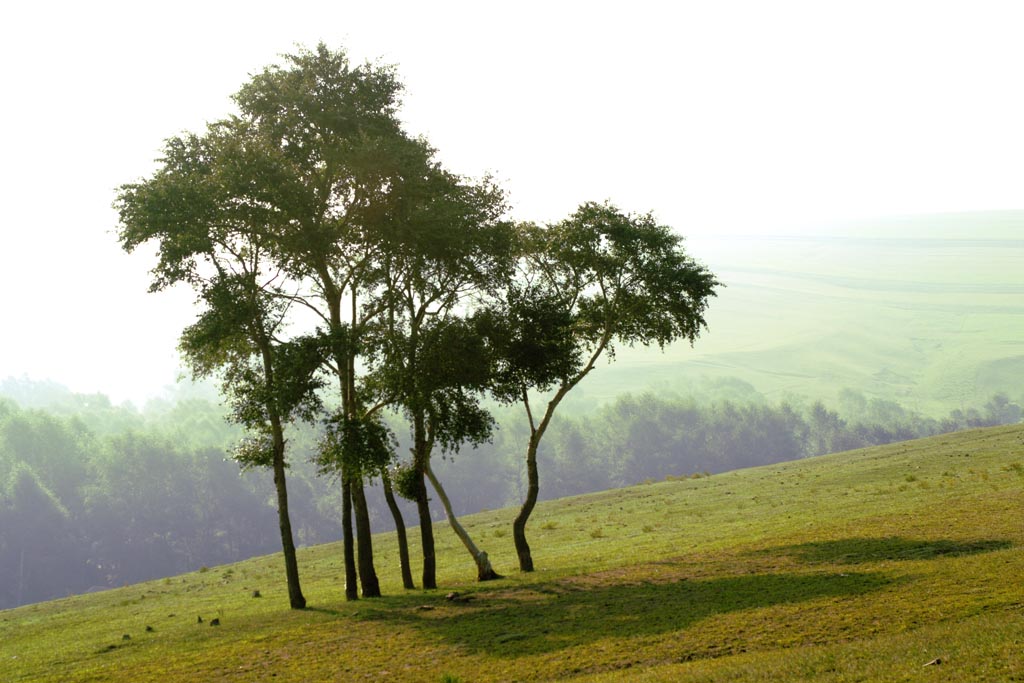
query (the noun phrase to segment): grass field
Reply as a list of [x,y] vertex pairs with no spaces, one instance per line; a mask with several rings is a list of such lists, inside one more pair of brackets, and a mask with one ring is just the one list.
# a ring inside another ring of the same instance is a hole
[[[299,555],[309,610],[288,610],[280,556],[271,556],[149,583],[0,612],[0,679],[7,681],[504,681],[561,680],[590,681],[1010,681],[1024,678],[1024,425],[968,432],[709,477],[685,478],[545,503],[538,506],[530,530],[539,571],[527,576],[514,571],[509,510],[481,513],[463,521],[508,578],[484,584],[473,583],[474,568],[447,528],[438,524],[440,591],[402,591],[397,580],[394,540],[389,534],[376,538],[377,563],[387,597],[344,603],[340,549],[336,544],[305,549]],[[451,589],[472,598],[463,604],[444,599]]]

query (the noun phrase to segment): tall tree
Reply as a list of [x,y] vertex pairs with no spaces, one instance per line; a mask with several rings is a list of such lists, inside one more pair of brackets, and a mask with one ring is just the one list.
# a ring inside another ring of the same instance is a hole
[[[358,373],[363,337],[383,311],[373,293],[378,285],[379,223],[409,159],[423,158],[423,145],[404,136],[396,116],[400,86],[391,67],[367,64],[352,67],[343,51],[331,51],[321,44],[314,50],[285,56],[283,65],[270,66],[244,85],[235,98],[240,115],[260,140],[261,163],[250,167],[246,187],[240,189],[239,197],[266,207],[276,218],[270,229],[278,264],[300,286],[293,297],[321,324],[330,353],[328,365],[337,380],[340,407],[346,421],[353,425],[365,418]],[[342,472],[347,598],[356,598],[350,508],[354,515],[359,579],[366,598],[381,595],[375,569],[369,517],[363,487],[364,470],[353,468]],[[355,463],[355,458],[343,458],[341,463]]]
[[[521,225],[522,256],[519,275],[509,282],[503,303],[480,318],[491,343],[495,361],[494,393],[501,401],[522,403],[530,430],[526,452],[527,492],[512,529],[521,571],[533,571],[534,564],[525,528],[539,495],[538,448],[559,404],[595,367],[602,354],[613,355],[616,343],[664,346],[682,338],[692,343],[705,326],[704,312],[719,283],[709,271],[686,254],[680,237],[649,215],[626,214],[609,204],[584,203],[566,220],[547,226]],[[531,391],[548,392],[547,403],[540,412],[535,410]]]
[[511,225],[501,219],[506,209],[503,192],[488,179],[474,183],[446,171],[430,160],[402,178],[386,215],[381,266],[381,300],[386,307],[375,346],[379,349],[373,381],[382,402],[399,407],[407,415],[413,440],[411,479],[406,477],[405,493],[416,497],[423,553],[423,587],[437,587],[433,534],[425,480],[429,479],[445,505],[448,521],[475,561],[480,581],[497,577],[486,555],[476,547],[455,516],[442,485],[429,466],[435,444],[451,451],[464,442],[478,442],[489,437],[492,420],[474,397],[486,384],[486,364],[464,355],[484,347],[473,329],[460,319],[479,296],[500,286],[510,271],[513,262]]
[[[197,376],[221,372],[235,419],[254,434],[238,451],[241,463],[266,465],[273,469],[290,602],[293,608],[304,608],[288,508],[284,428],[295,417],[309,418],[316,405],[317,382],[310,366],[309,343],[283,343],[279,337],[289,303],[281,275],[269,257],[267,233],[275,213],[257,198],[243,195],[251,168],[260,164],[259,142],[244,121],[235,119],[211,125],[206,135],[171,139],[166,145],[162,168],[151,179],[122,187],[116,204],[121,218],[120,241],[129,252],[145,242],[156,241],[160,257],[153,271],[152,291],[184,281],[195,289],[204,308],[196,323],[183,331],[181,347]],[[313,355],[314,368],[320,358]]]
[[[201,146],[216,137],[217,149],[182,162],[181,174],[204,173],[217,181],[213,192],[183,184],[167,189],[166,202],[179,223],[188,225],[201,243],[203,232],[219,229],[226,215],[249,229],[248,239],[258,242],[264,264],[273,271],[260,285],[273,284],[276,296],[305,312],[308,326],[317,325],[327,351],[323,361],[337,381],[338,403],[346,421],[358,422],[363,401],[357,375],[362,347],[361,338],[383,311],[372,294],[378,283],[379,241],[378,224],[408,162],[426,158],[425,145],[404,136],[396,116],[400,86],[391,67],[366,64],[352,67],[343,51],[331,51],[321,44],[314,50],[301,50],[254,76],[234,97],[239,114],[210,126],[206,137],[171,143],[182,147]],[[364,597],[381,595],[374,565],[369,516],[363,488],[363,472],[354,469],[342,473],[347,598],[356,598],[356,563]],[[188,270],[187,255],[166,252],[160,266]],[[251,258],[251,251],[240,247],[233,255]],[[199,247],[185,244],[177,248],[187,254]],[[122,195],[122,206],[131,196],[127,190]],[[177,273],[172,270],[164,276],[172,280]]]
[[488,555],[479,548],[458,520],[444,486],[431,467],[431,459],[436,449],[451,455],[466,443],[477,445],[490,439],[494,422],[490,414],[479,405],[480,393],[486,385],[488,366],[483,341],[469,321],[454,317],[430,322],[415,329],[418,345],[412,348],[407,337],[395,338],[400,354],[386,366],[398,394],[397,403],[409,419],[413,440],[411,467],[403,473],[402,495],[416,501],[421,518],[421,537],[424,547],[424,564],[423,579],[426,585],[436,586],[432,530],[425,482],[429,481],[442,503],[449,524],[476,564],[478,581],[500,578],[491,565]]

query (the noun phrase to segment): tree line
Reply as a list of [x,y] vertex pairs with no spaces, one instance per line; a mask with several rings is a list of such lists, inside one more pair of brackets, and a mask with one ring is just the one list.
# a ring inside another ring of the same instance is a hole
[[[153,404],[144,411],[111,405],[103,396],[93,394],[49,409],[27,408],[0,398],[0,609],[102,587],[117,586],[231,562],[279,550],[272,480],[267,470],[239,470],[227,447],[241,436],[218,405],[196,398]],[[625,395],[587,415],[554,418],[538,455],[546,479],[541,499],[591,492],[644,482],[774,463],[844,449],[892,442],[960,429],[1020,422],[1021,405],[1000,394],[983,406],[956,410],[940,419],[920,415],[895,403],[842,390],[834,407],[795,399],[773,405],[748,386],[736,391],[735,383],[725,392],[708,391],[685,397],[651,394]],[[435,463],[436,475],[448,482],[453,515],[522,504],[528,483],[521,451],[528,435],[516,408],[492,406],[498,422],[490,441]],[[317,448],[321,427],[307,425],[293,431],[289,472],[294,530],[300,546],[338,540],[341,528],[340,489],[333,480],[317,476]],[[377,530],[393,530],[393,519],[379,482],[367,488],[368,514]],[[447,511],[434,499],[431,519],[443,520]],[[405,514],[416,513],[413,502],[397,501]],[[407,447],[412,438],[402,434],[399,447]]]

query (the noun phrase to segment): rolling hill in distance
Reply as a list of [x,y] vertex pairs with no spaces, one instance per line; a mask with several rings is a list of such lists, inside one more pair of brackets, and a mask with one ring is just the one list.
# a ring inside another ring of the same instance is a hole
[[616,681],[1008,681],[1024,676],[1022,604],[1024,472],[1024,425],[975,430],[704,477],[687,477],[541,503],[532,528],[538,572],[518,574],[508,529],[513,510],[483,512],[463,520],[508,578],[475,584],[472,563],[451,533],[438,534],[439,591],[401,591],[393,534],[375,537],[385,598],[345,603],[341,550],[337,543],[299,551],[309,610],[289,610],[279,556],[272,555],[161,580],[0,612],[0,668],[6,681],[300,681],[384,679],[432,682],[536,681],[561,680],[596,683]]
[[[788,234],[717,235],[678,225],[690,254],[708,266],[724,284],[707,311],[708,328],[691,348],[683,342],[665,349],[619,348],[614,362],[603,361],[567,399],[566,411],[586,412],[627,392],[671,392],[686,397],[702,379],[734,378],[748,383],[768,400],[797,399],[834,403],[839,391],[848,387],[869,397],[895,401],[909,409],[939,418],[954,409],[981,405],[997,392],[1004,392],[1015,402],[1024,399],[1024,210],[898,217],[795,230]],[[27,377],[35,381],[62,381],[61,377]],[[150,397],[161,397],[161,387],[151,387]],[[182,393],[172,386],[164,395]]]
[[771,400],[794,395],[831,402],[841,388],[848,388],[935,416],[966,405],[978,405],[999,391],[1019,401],[1024,390],[1024,212],[993,212],[884,219],[788,236],[696,236],[687,240],[688,251],[711,268],[725,285],[711,304],[707,317],[709,328],[693,347],[677,345],[661,353],[654,349],[621,349],[616,364],[600,366],[581,388],[590,401],[602,401],[639,387],[682,393],[699,377],[735,377],[747,382]]

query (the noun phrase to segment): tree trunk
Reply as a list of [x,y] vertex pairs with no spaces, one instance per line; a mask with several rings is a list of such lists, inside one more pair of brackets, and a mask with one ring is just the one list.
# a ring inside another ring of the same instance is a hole
[[539,424],[535,424],[527,389],[523,386],[521,398],[529,423],[531,432],[527,452],[527,471],[528,483],[527,494],[518,514],[513,523],[513,537],[522,573],[535,571],[529,544],[526,539],[526,525],[538,499],[539,489],[539,477],[537,463],[537,453],[542,439],[557,407],[565,396],[590,372],[610,341],[610,331],[606,330],[583,369],[569,381],[562,384],[548,403],[544,414]]
[[495,572],[489,560],[487,553],[478,549],[464,528],[458,521],[453,512],[449,499],[439,481],[433,473],[428,461],[425,466],[425,472],[443,504],[450,525],[471,555],[476,563],[478,572],[478,581],[485,581],[503,578]]
[[342,513],[343,549],[345,571],[345,596],[347,601],[353,601],[358,599],[358,584],[356,566],[354,556],[354,546],[352,520],[351,486],[347,478],[342,477],[342,484],[343,506]]
[[368,510],[362,480],[357,479],[352,482],[351,488],[352,500],[356,524],[358,555],[358,569],[363,598],[381,597],[381,592],[373,561],[372,536],[370,528]]
[[420,526],[422,552],[423,557],[422,585],[424,589],[436,589],[436,561],[432,523],[424,471],[427,464],[430,448],[426,434],[425,418],[422,411],[414,411],[413,418],[413,430],[414,446],[412,451],[413,457],[413,464],[417,478],[416,487],[416,500]]
[[417,508],[419,517],[423,558],[422,585],[424,589],[436,589],[436,564],[434,542],[428,497],[423,473],[417,469],[417,476],[419,480],[417,488]]
[[529,545],[526,538],[526,524],[537,502],[539,491],[539,478],[537,464],[537,452],[540,438],[536,434],[531,436],[527,452],[527,470],[528,484],[526,496],[518,514],[513,522],[513,537],[521,572],[531,572],[535,570]]
[[392,514],[395,523],[399,554],[400,562],[400,568],[404,589],[415,589],[415,585],[412,577],[406,530],[403,517],[400,509],[394,496],[390,479],[386,469],[382,469],[381,473],[384,495],[388,506]]
[[306,601],[301,591],[296,553],[290,521],[286,483],[283,451],[284,447],[283,438],[277,428],[273,436],[273,477],[277,495],[279,524],[284,558],[289,599],[291,608],[296,609],[305,609]]

